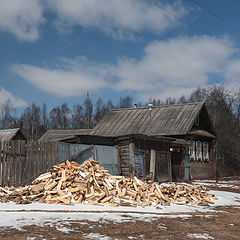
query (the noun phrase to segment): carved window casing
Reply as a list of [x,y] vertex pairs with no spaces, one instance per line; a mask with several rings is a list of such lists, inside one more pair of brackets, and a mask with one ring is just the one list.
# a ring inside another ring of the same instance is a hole
[[197,141],[196,144],[196,160],[201,161],[202,161],[203,157],[202,159],[202,143],[199,141]]
[[209,161],[209,144],[206,142],[204,142],[203,145],[203,160],[205,161]]
[[195,141],[189,141],[189,150],[190,160],[193,161],[196,159],[195,152],[196,154],[195,147]]

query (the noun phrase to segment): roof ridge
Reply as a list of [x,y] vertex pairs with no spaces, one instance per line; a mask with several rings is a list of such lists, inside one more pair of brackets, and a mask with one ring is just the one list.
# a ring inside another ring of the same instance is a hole
[[11,129],[0,129],[0,131],[3,131],[1,132],[6,131],[17,131],[21,129],[19,128],[13,128]]
[[[156,108],[169,107],[181,106],[192,105],[204,105],[205,102],[204,101],[202,102],[186,103],[182,104],[178,104],[164,105],[156,106],[152,106],[152,108]],[[110,111],[115,111],[130,110],[146,109],[148,109],[148,107],[134,107],[132,108],[122,108],[110,109]]]

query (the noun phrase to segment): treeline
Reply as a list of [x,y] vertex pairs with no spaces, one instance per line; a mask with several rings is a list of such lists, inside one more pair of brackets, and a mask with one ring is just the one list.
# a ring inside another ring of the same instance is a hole
[[102,99],[98,99],[94,104],[92,101],[88,93],[86,97],[82,103],[74,104],[71,108],[66,102],[49,110],[47,104],[45,103],[41,106],[33,103],[26,107],[20,115],[18,114],[16,110],[12,105],[11,101],[8,100],[2,105],[0,117],[0,129],[18,128],[21,127],[26,137],[29,139],[37,140],[47,129],[54,128],[62,129],[75,128],[93,128],[101,119],[105,113],[111,109],[118,108],[129,108],[133,106],[133,100],[130,96],[121,97],[118,103],[114,105],[110,98],[106,103]]
[[[101,119],[105,113],[111,109],[118,108],[129,108],[134,106],[133,98],[129,96],[121,97],[118,103],[114,105],[110,98],[106,103],[102,99],[98,99],[94,104],[88,94],[87,95],[83,102],[76,104],[71,108],[65,103],[48,110],[47,105],[44,103],[41,107],[33,103],[27,107],[25,109],[20,116],[17,116],[16,111],[9,100],[4,103],[1,110],[0,128],[5,129],[10,128],[21,127],[28,138],[36,140],[49,128],[93,128]],[[151,103],[156,106],[188,103],[205,101],[218,137],[217,145],[215,149],[215,153],[218,159],[218,164],[222,166],[226,166],[230,169],[240,170],[240,162],[240,88],[233,91],[228,90],[223,86],[216,85],[208,88],[197,88],[188,98],[184,96],[177,99],[173,97],[170,97],[164,100],[154,98],[145,103],[138,102],[138,107],[142,107]]]

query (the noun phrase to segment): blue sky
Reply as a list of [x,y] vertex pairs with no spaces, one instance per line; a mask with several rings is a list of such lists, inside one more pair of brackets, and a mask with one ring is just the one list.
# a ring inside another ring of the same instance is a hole
[[240,43],[240,2],[236,0],[184,0],[180,1],[140,0],[16,0],[0,0],[0,106],[9,98],[14,106],[20,109],[33,102],[40,105],[45,102],[51,107],[66,102],[71,105],[82,101],[88,90],[93,100],[100,98],[106,100],[110,98],[116,103],[120,96],[132,95],[135,101],[146,101],[149,97],[164,98],[169,96],[178,97],[184,94],[188,96],[197,86],[204,87],[209,86],[209,82],[222,81],[228,89],[233,89],[239,86],[240,72],[240,60],[239,55]]

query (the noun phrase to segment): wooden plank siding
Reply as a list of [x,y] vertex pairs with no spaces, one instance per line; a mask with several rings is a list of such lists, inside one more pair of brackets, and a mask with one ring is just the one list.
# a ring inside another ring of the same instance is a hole
[[14,141],[6,142],[0,141],[0,186],[16,186],[28,184],[35,178],[40,174],[44,172],[55,164],[59,163],[58,154],[58,143],[54,142],[45,142],[41,143],[32,141],[16,140],[18,141]]

